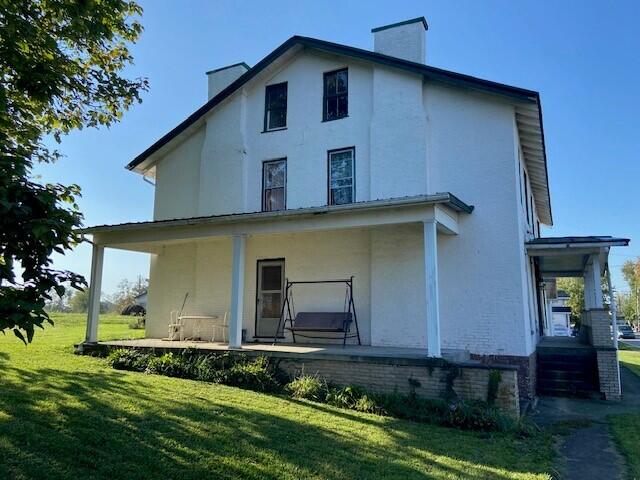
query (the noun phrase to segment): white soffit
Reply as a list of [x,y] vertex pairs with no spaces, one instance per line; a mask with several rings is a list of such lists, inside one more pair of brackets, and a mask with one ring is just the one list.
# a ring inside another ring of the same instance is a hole
[[552,219],[545,148],[543,131],[541,123],[541,114],[539,104],[529,103],[518,103],[515,110],[517,126],[522,150],[526,167],[534,197],[536,210],[541,223],[552,226]]

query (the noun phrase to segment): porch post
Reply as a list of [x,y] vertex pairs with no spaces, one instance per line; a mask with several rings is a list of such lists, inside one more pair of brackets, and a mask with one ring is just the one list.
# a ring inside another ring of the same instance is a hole
[[243,313],[244,287],[245,254],[246,246],[246,235],[234,235],[232,241],[233,245],[232,260],[232,277],[231,300],[229,331],[229,346],[235,348],[241,348],[242,335]]
[[600,263],[600,259],[598,254],[591,255],[591,263],[592,267],[590,273],[592,276],[592,280],[591,282],[593,290],[593,308],[603,308],[603,301],[602,286],[601,279],[602,275]]
[[435,221],[427,221],[423,222],[424,232],[424,246],[426,310],[427,340],[427,355],[433,357],[441,357],[441,352],[439,306],[438,279],[438,267],[437,263],[438,259],[437,246],[437,226]]
[[589,310],[594,308],[593,290],[594,292],[593,283],[592,266],[590,260],[585,267],[585,270],[583,274],[584,286],[584,306],[585,310]]
[[104,251],[104,247],[100,245],[93,244],[89,289],[88,307],[87,314],[87,326],[85,340],[86,343],[97,343],[97,338],[100,307],[100,299],[103,263]]

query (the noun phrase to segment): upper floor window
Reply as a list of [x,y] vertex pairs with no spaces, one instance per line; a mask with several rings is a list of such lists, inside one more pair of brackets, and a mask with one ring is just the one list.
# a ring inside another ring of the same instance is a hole
[[286,159],[279,159],[277,160],[267,161],[263,163],[262,211],[274,211],[286,209]]
[[277,129],[285,128],[287,121],[287,82],[266,86],[265,105],[265,111],[264,130],[267,131]]
[[327,121],[339,119],[348,116],[348,69],[342,69],[331,72],[324,73],[324,88],[323,111],[323,120]]
[[335,205],[346,204],[354,202],[355,196],[355,184],[354,180],[355,168],[354,162],[355,152],[355,148],[348,148],[346,149],[328,151],[329,194],[329,205]]

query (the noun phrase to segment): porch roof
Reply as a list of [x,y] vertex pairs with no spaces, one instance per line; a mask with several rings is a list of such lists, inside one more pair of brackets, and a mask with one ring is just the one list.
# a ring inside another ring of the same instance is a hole
[[422,195],[358,202],[342,205],[329,205],[268,212],[257,212],[217,215],[166,220],[137,222],[109,225],[102,225],[80,229],[77,233],[93,235],[95,243],[113,247],[144,251],[152,251],[147,248],[135,248],[133,244],[158,243],[216,236],[225,236],[241,234],[262,234],[329,229],[353,228],[389,224],[396,224],[432,220],[436,221],[440,230],[450,234],[457,234],[457,218],[460,213],[470,214],[474,207],[463,202],[451,193],[446,192],[427,195]]
[[607,266],[609,248],[616,246],[625,246],[629,245],[629,239],[606,236],[575,236],[571,237],[553,237],[537,238],[528,242],[526,246],[529,256],[536,258],[538,267],[543,278],[562,277],[579,277],[583,276],[591,256],[598,255],[601,265]]

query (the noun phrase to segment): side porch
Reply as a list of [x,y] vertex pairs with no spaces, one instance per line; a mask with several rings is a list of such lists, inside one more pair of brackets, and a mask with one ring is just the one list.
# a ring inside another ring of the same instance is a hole
[[[539,238],[527,243],[527,254],[535,259],[536,275],[542,287],[545,280],[563,277],[583,278],[584,283],[584,308],[577,337],[554,336],[551,308],[541,309],[540,318],[543,334],[537,347],[537,357],[538,393],[550,395],[566,395],[601,396],[607,400],[620,400],[622,393],[618,361],[617,322],[616,304],[608,261],[609,252],[612,247],[629,245],[628,238],[592,237],[559,237]],[[540,288],[541,305],[547,305],[545,289]],[[608,306],[604,298],[608,296]]]

